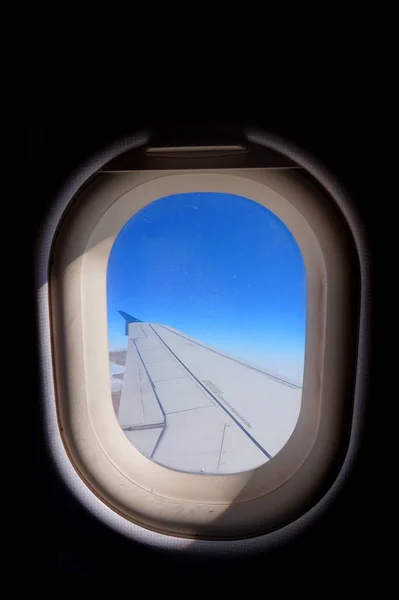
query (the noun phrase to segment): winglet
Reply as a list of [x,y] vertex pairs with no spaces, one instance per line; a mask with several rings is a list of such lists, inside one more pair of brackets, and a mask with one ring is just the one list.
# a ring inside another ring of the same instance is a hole
[[121,311],[119,310],[120,315],[125,319],[125,335],[128,335],[128,324],[131,323],[141,323],[143,322],[123,311]]

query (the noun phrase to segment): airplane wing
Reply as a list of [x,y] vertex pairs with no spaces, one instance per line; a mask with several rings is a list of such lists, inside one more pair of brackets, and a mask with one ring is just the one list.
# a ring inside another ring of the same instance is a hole
[[118,420],[128,439],[144,454],[159,464],[176,470],[193,473],[222,474],[241,472],[259,466],[272,458],[287,442],[295,427],[300,411],[302,388],[241,361],[167,326],[142,322],[125,313],[128,347],[123,375],[117,374],[121,381],[121,391],[118,413]]

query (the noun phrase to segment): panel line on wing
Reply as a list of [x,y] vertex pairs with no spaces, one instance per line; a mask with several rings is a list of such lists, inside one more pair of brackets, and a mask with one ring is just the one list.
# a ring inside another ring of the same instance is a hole
[[169,411],[165,414],[168,415],[177,414],[179,413],[191,411],[206,409],[214,408],[214,405],[209,405],[207,406],[202,406],[192,407],[175,411]]
[[218,461],[218,465],[217,468],[219,472],[220,463],[223,449],[226,427],[228,426],[225,422],[222,437],[221,444]]
[[238,426],[253,443],[262,453],[270,459],[273,457],[245,428],[228,410],[218,399],[193,373],[179,358],[157,332],[150,323],[149,326],[155,334],[180,364],[195,380],[205,391],[217,404]]
[[149,373],[147,368],[144,362],[140,352],[134,339],[132,339],[133,343],[135,347],[140,360],[147,375],[149,381],[152,387],[155,396],[165,420],[165,425],[166,423],[166,416],[161,402],[156,391],[155,385],[150,374]]

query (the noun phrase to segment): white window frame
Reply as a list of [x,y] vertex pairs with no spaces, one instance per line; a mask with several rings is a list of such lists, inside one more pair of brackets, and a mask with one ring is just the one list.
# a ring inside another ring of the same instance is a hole
[[[40,284],[38,308],[40,317],[47,431],[51,433],[53,457],[81,500],[88,497],[98,516],[126,534],[147,542],[187,547],[200,537],[217,540],[214,547],[222,550],[223,540],[257,536],[257,544],[270,543],[272,532],[301,517],[319,502],[320,491],[336,460],[339,449],[349,443],[343,432],[356,413],[348,416],[348,402],[358,399],[360,380],[353,371],[348,374],[346,359],[348,332],[356,336],[363,333],[351,319],[354,313],[347,309],[361,300],[360,318],[364,312],[365,271],[364,266],[365,242],[344,226],[350,224],[351,214],[335,213],[339,194],[332,194],[335,204],[313,184],[303,180],[296,170],[258,169],[202,170],[102,173],[75,197],[83,181],[78,181],[61,198],[45,228],[47,235],[39,251]],[[202,475],[177,472],[152,462],[132,446],[119,427],[112,406],[108,370],[108,348],[106,306],[106,272],[109,253],[121,228],[139,209],[166,195],[203,191],[232,193],[257,201],[276,214],[292,232],[301,250],[307,273],[307,313],[305,367],[301,412],[296,428],[286,445],[272,460],[252,471],[233,475]],[[357,257],[363,269],[360,280],[364,290],[353,290],[351,278],[351,244],[357,248]],[[115,148],[90,168],[90,175],[117,153]],[[270,137],[260,141],[281,151],[281,142]],[[129,143],[130,148],[146,141],[144,136]],[[252,140],[259,143],[259,134],[252,134]],[[351,375],[356,388],[347,385]],[[301,164],[296,151],[291,158]]]

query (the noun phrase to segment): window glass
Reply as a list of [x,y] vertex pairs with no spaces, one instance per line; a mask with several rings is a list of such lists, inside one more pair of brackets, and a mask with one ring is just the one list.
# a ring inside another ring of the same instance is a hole
[[252,469],[272,459],[287,442],[297,423],[301,403],[306,321],[306,273],[301,253],[295,239],[282,221],[266,208],[248,199],[230,194],[206,192],[174,195],[159,199],[135,214],[120,231],[110,254],[107,273],[107,299],[110,377],[112,400],[119,424],[132,444],[150,459],[164,466],[183,472],[214,474],[231,474]]

